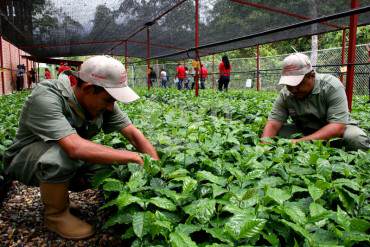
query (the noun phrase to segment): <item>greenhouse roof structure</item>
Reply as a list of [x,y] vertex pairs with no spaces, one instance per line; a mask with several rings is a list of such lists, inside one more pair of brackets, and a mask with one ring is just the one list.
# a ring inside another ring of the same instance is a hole
[[201,56],[283,40],[349,28],[349,16],[358,14],[358,25],[366,25],[370,23],[370,1],[357,1],[359,6],[351,7],[351,1],[341,0],[329,0],[325,1],[311,0],[284,1],[272,0],[164,0],[157,1],[139,0],[21,0],[5,0],[0,2],[1,31],[3,38],[36,57],[43,58],[101,54],[120,55],[125,55],[129,57],[150,58],[166,57],[172,59],[194,58],[196,49]]

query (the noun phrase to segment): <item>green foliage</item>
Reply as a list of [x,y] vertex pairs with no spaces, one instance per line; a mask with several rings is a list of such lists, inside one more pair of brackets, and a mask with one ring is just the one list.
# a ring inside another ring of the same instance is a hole
[[[325,145],[321,142],[310,142],[293,145],[285,139],[272,139],[270,145],[261,144],[259,138],[276,94],[250,91],[231,91],[226,94],[209,90],[201,91],[199,98],[194,97],[192,92],[179,92],[175,90],[157,90],[149,93],[144,90],[138,90],[142,98],[135,103],[122,106],[134,123],[151,140],[161,156],[161,161],[153,161],[147,155],[144,159],[144,167],[133,164],[118,166],[98,174],[94,179],[94,184],[103,190],[107,201],[102,208],[110,216],[103,227],[108,228],[114,227],[115,231],[132,246],[270,246],[304,246],[369,245],[370,207],[368,200],[370,188],[369,173],[370,152],[348,152]],[[0,144],[4,151],[14,137],[20,110],[27,93],[0,97],[1,122],[6,123],[0,127]],[[360,125],[369,131],[369,108],[365,106],[366,97],[355,97],[353,117],[361,120]],[[133,146],[117,134],[101,134],[93,140],[98,143],[133,150]]]

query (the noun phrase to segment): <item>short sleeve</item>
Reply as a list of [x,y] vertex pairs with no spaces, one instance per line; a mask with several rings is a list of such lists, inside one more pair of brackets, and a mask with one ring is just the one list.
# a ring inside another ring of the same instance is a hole
[[348,104],[345,92],[344,87],[340,86],[341,87],[330,87],[330,88],[327,93],[327,108],[328,106],[327,115],[327,121],[331,123],[339,123],[348,124],[349,118]]
[[127,115],[127,114],[122,111],[119,107],[117,103],[116,104],[115,102],[114,107],[112,112],[105,112],[103,118],[103,126],[102,128],[105,133],[109,133],[115,131],[120,131],[124,128],[128,126],[132,123],[130,119]]
[[283,96],[280,92],[280,94],[276,100],[275,101],[272,110],[269,115],[268,120],[274,120],[282,122],[286,122],[289,115],[288,116],[288,111],[283,98]]
[[24,123],[30,130],[34,134],[40,137],[44,142],[50,141],[54,141],[59,140],[71,134],[76,133],[76,130],[72,127],[63,113],[63,104],[59,98],[55,95],[45,93],[43,94],[37,94],[30,100],[27,111],[28,111]]

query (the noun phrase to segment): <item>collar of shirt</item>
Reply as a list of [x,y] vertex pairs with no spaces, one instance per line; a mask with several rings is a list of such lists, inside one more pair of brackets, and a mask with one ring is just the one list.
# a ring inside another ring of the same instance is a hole
[[85,110],[82,107],[79,103],[75,95],[71,86],[70,85],[70,81],[68,76],[63,73],[61,73],[58,78],[61,83],[58,85],[60,86],[59,89],[61,90],[62,94],[65,98],[67,98],[68,103],[73,110],[82,120],[86,120]]

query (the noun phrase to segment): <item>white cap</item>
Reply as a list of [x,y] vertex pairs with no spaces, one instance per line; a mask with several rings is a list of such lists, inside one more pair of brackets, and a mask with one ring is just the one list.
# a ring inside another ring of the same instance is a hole
[[122,63],[115,59],[109,56],[99,56],[94,56],[89,58],[83,62],[79,71],[75,75],[84,81],[91,83],[95,85],[103,87],[113,98],[124,103],[130,103],[140,98],[128,85],[127,80],[127,74],[125,68]]
[[283,60],[283,66],[282,75],[279,81],[279,85],[284,84],[282,85],[297,86],[302,81],[305,75],[313,70],[310,60],[307,56],[301,53],[296,53],[290,55]]

